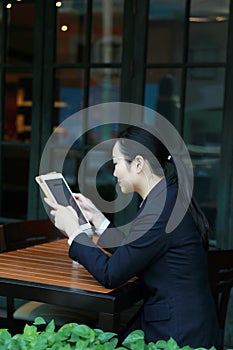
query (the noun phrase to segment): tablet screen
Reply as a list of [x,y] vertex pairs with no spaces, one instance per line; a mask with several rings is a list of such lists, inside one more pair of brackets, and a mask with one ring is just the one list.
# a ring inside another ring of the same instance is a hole
[[62,178],[60,179],[48,179],[44,180],[56,200],[58,204],[60,204],[64,206],[68,206],[69,205],[73,207],[77,213],[80,221],[80,225],[88,223],[87,222],[80,209],[69,190],[64,182]]

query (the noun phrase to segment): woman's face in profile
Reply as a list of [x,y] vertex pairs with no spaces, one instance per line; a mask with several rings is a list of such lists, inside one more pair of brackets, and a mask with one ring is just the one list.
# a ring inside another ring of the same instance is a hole
[[133,167],[130,165],[133,163],[129,163],[125,160],[125,156],[121,153],[120,149],[119,144],[117,141],[113,147],[112,156],[114,166],[114,170],[113,174],[117,179],[122,192],[123,193],[127,194],[128,193],[134,192],[134,188],[133,184],[134,174]]

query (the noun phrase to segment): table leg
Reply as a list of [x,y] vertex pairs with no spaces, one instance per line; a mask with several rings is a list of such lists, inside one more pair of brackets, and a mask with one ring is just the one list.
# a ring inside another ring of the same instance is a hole
[[7,296],[7,318],[11,319],[13,318],[13,314],[15,310],[14,305],[14,298],[12,297]]
[[120,329],[120,313],[116,313],[112,314],[108,313],[100,312],[99,317],[99,319],[97,323],[97,327],[105,331],[107,331],[118,332]]

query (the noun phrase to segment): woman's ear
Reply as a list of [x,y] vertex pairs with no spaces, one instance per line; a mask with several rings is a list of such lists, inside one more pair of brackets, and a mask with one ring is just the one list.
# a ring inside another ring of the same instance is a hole
[[139,173],[143,168],[144,164],[144,158],[142,156],[138,155],[137,155],[134,160],[137,172]]

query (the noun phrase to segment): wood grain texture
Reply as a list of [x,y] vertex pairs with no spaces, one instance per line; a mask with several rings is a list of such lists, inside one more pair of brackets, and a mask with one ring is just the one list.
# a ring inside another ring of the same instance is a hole
[[69,258],[68,253],[69,247],[67,243],[67,239],[62,239],[56,241],[37,245],[22,249],[7,252],[0,254],[0,278],[5,278],[45,284],[49,284],[95,292],[109,293],[114,289],[106,289],[82,266],[74,262]]

